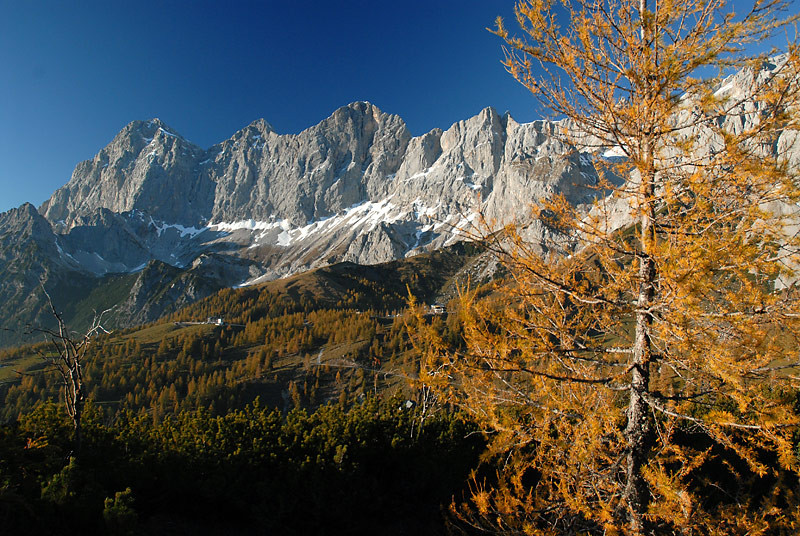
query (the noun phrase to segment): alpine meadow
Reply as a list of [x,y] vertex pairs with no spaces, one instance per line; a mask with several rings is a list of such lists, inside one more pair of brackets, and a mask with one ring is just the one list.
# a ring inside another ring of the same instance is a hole
[[[37,207],[28,202],[0,216],[0,533],[47,535],[303,535],[778,536],[800,535],[800,49],[794,36],[800,16],[794,0],[516,0],[514,21],[488,13],[482,3],[382,3],[291,8],[279,3],[197,4],[190,15],[167,4],[148,13],[148,35],[114,3],[94,14],[74,5],[76,17],[43,16],[7,77],[23,110],[28,95],[18,81],[56,76],[28,61],[48,32],[105,44],[84,59],[107,84],[144,99],[151,94],[124,78],[130,58],[108,52],[121,43],[149,61],[141,73],[167,115],[185,109],[223,129],[254,104],[304,127],[280,134],[267,119],[257,119],[214,145],[197,146],[160,119],[133,119]],[[416,79],[431,93],[408,117],[425,117],[427,132],[368,101],[351,102],[321,121],[308,110],[328,105],[315,91],[352,91],[391,106],[417,101]],[[446,128],[427,124],[444,119],[465,58],[477,73],[459,91],[487,88],[479,106]],[[486,103],[505,104],[504,80],[539,117],[519,122]],[[69,105],[76,110],[94,71],[70,73]],[[88,138],[96,114],[51,130]],[[498,78],[476,63],[487,52],[482,39],[490,40]],[[415,32],[393,32],[388,13],[411,24]],[[9,19],[25,27],[25,6],[13,5]],[[18,121],[8,142],[24,139],[27,123]],[[425,70],[434,47],[436,73]]]
[[[781,56],[748,57],[747,50],[789,24],[784,2],[759,2],[740,15],[726,1],[665,0],[533,1],[516,4],[519,37],[499,18],[495,32],[507,43],[506,68],[546,108],[562,119],[561,136],[577,150],[593,152],[602,171],[595,202],[587,213],[562,199],[533,200],[535,215],[553,231],[545,244],[530,244],[518,227],[508,226],[488,236],[510,273],[509,281],[490,290],[462,293],[463,342],[453,345],[428,328],[418,328],[417,340],[424,353],[424,378],[447,399],[470,413],[491,438],[487,459],[497,463],[496,476],[474,476],[471,499],[453,507],[464,528],[511,534],[793,534],[800,530],[797,451],[798,323],[798,176],[797,143],[800,58],[793,42]],[[734,72],[746,82],[746,91],[729,91]]]

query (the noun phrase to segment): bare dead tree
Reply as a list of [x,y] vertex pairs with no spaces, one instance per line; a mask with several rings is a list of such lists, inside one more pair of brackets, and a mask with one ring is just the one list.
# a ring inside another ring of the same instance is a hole
[[56,309],[50,296],[42,285],[42,290],[47,298],[50,311],[56,321],[56,328],[35,327],[32,331],[44,334],[47,344],[46,349],[39,352],[40,357],[49,364],[48,370],[55,370],[61,376],[65,407],[73,425],[73,441],[72,456],[78,457],[80,451],[82,436],[81,420],[87,396],[87,391],[83,374],[83,365],[94,336],[101,332],[110,333],[102,325],[102,318],[111,308],[95,315],[90,325],[84,333],[80,334],[69,330],[61,314]]

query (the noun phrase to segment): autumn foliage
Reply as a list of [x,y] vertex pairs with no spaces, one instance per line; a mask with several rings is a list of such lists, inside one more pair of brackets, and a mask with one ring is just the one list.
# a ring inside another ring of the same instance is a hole
[[[562,199],[532,201],[535,216],[555,231],[545,243],[530,244],[514,226],[490,235],[511,277],[488,293],[465,292],[462,300],[463,340],[453,345],[420,320],[416,337],[425,354],[425,380],[448,400],[470,411],[484,426],[492,442],[486,464],[496,463],[497,471],[475,475],[471,499],[455,507],[462,528],[525,534],[737,534],[792,533],[798,530],[796,431],[797,355],[800,307],[796,291],[798,174],[797,109],[800,60],[794,44],[779,58],[746,58],[747,45],[766,38],[782,25],[780,2],[758,2],[748,12],[736,15],[724,1],[534,0],[517,3],[516,14],[525,37],[514,37],[499,19],[496,32],[507,44],[506,68],[562,121],[562,135],[575,149],[592,157],[601,176],[593,208],[575,208]],[[727,93],[722,80],[736,71],[741,91]]]

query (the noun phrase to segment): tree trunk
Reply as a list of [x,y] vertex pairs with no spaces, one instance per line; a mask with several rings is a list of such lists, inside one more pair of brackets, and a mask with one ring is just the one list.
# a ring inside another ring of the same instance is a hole
[[655,172],[651,169],[641,172],[640,198],[641,206],[640,224],[641,228],[641,252],[639,256],[639,290],[636,302],[635,327],[631,381],[625,435],[627,445],[626,468],[626,481],[622,499],[628,510],[630,533],[636,535],[648,534],[649,530],[646,515],[650,499],[649,487],[643,475],[642,471],[648,459],[650,447],[650,423],[648,407],[644,397],[650,390],[650,366],[652,351],[650,338],[652,318],[649,308],[653,301],[655,291],[656,269],[652,255],[654,246],[653,221],[655,214],[653,201],[654,195]]
[[[636,334],[629,403],[625,433],[627,444],[626,469],[626,480],[623,497],[628,509],[630,529],[632,534],[638,535],[647,533],[645,516],[649,502],[649,493],[648,486],[641,472],[646,463],[650,446],[650,425],[647,405],[643,395],[648,392],[650,376],[649,372],[650,352],[649,329],[649,314],[639,311],[636,318]],[[652,261],[642,259],[642,273],[649,275],[653,272]],[[642,282],[642,288],[648,286]]]
[[[650,500],[649,487],[643,475],[643,469],[647,462],[650,446],[650,425],[648,407],[644,397],[649,390],[651,351],[650,337],[652,318],[649,309],[653,301],[655,289],[655,264],[652,256],[654,243],[653,231],[655,182],[654,153],[651,138],[653,117],[643,117],[642,131],[643,137],[640,156],[639,169],[641,177],[639,196],[640,247],[638,280],[639,286],[636,303],[635,326],[631,379],[625,436],[627,444],[625,486],[622,500],[627,507],[630,534],[638,536],[650,533],[646,516]],[[648,0],[639,0],[639,15],[641,22],[640,36],[642,51],[646,56],[655,51],[651,48],[652,33],[646,22]],[[643,95],[649,96],[652,90],[646,77]]]
[[82,437],[82,427],[81,423],[82,413],[82,403],[76,406],[75,413],[73,420],[74,431],[73,440],[73,451],[72,456],[79,459],[81,447]]
[[82,412],[85,401],[85,392],[82,380],[82,371],[80,362],[77,358],[73,360],[70,376],[71,384],[69,390],[71,393],[71,402],[68,406],[68,410],[73,422],[73,449],[72,456],[79,459],[82,440]]

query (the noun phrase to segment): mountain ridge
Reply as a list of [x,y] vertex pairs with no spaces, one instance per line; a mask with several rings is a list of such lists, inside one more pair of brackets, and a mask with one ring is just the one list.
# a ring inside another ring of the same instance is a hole
[[[401,118],[364,101],[341,107],[321,122],[297,134],[280,135],[263,119],[256,120],[224,141],[202,150],[158,119],[131,122],[92,159],[79,163],[69,182],[38,208],[60,239],[64,252],[91,273],[129,272],[156,259],[182,268],[203,253],[226,250],[244,258],[267,257],[267,263],[244,280],[266,280],[340,260],[364,263],[382,262],[451,243],[476,217],[481,206],[491,219],[521,218],[534,198],[563,192],[578,202],[591,200],[591,191],[579,183],[596,181],[594,168],[553,137],[553,126],[542,121],[522,125],[488,107],[472,118],[455,123],[447,130],[436,129],[413,138]],[[118,237],[124,248],[115,248],[91,230]],[[524,161],[532,157],[524,147],[536,144],[535,167]]]
[[[173,309],[226,287],[253,284],[344,261],[360,264],[382,263],[436,248],[463,238],[459,229],[472,224],[483,193],[490,192],[504,160],[509,128],[514,129],[511,138],[530,127],[539,132],[542,124],[523,128],[490,108],[445,130],[437,129],[413,138],[402,119],[363,101],[338,108],[330,117],[296,135],[279,135],[263,118],[252,122],[224,141],[202,150],[159,119],[129,122],[94,158],[78,163],[69,181],[36,210],[30,203],[0,215],[0,234],[5,240],[0,257],[0,295],[15,313],[4,320],[4,327],[20,332],[27,324],[47,322],[43,291],[46,287],[57,302],[61,288],[68,288],[63,297],[75,301],[79,293],[116,295],[116,303],[92,300],[102,307],[117,305],[119,325],[150,321]],[[109,279],[124,281],[129,294],[122,300],[108,286]]]
[[[338,108],[327,118],[297,134],[278,134],[265,119],[258,119],[206,150],[192,143],[159,119],[129,122],[94,158],[78,163],[69,181],[36,210],[29,204],[0,214],[0,296],[13,312],[12,329],[45,318],[40,288],[75,280],[88,291],[103,287],[110,274],[130,274],[135,280],[122,304],[121,324],[153,320],[170,308],[164,304],[202,298],[221,288],[256,284],[339,262],[375,264],[408,257],[480,235],[483,220],[498,225],[520,221],[531,247],[543,247],[554,232],[530,216],[532,203],[559,195],[583,211],[604,193],[598,189],[597,161],[615,157],[611,147],[577,148],[564,141],[565,122],[541,120],[522,124],[490,107],[445,129],[436,129],[413,137],[401,117],[386,113],[371,103],[360,101]],[[717,92],[734,92],[762,74],[742,72],[722,80]],[[624,226],[629,209],[621,205],[610,221],[615,227]],[[746,110],[730,122],[751,121]]]

